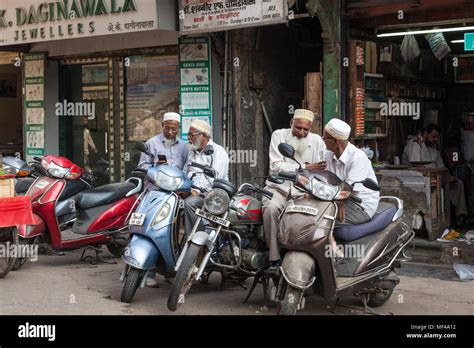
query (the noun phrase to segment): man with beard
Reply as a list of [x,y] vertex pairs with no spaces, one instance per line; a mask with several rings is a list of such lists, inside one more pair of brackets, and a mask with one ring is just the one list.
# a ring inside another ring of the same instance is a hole
[[[200,120],[194,120],[191,125],[188,132],[189,150],[188,159],[188,163],[194,162],[211,167],[216,171],[217,177],[211,178],[205,176],[201,169],[186,165],[185,171],[190,179],[192,177],[193,185],[207,192],[211,189],[214,179],[221,179],[228,180],[229,161],[229,157],[225,149],[221,146],[215,143],[211,138],[212,131],[211,127],[206,121]],[[202,208],[205,200],[199,190],[193,189],[192,194],[184,200],[184,213],[186,237],[190,234],[197,219],[195,212],[197,208]],[[204,152],[205,146],[212,146],[213,150],[213,154],[207,155]],[[203,230],[202,223],[198,229]]]
[[[300,109],[296,109],[293,118],[290,122],[290,128],[277,130],[272,134],[269,152],[270,175],[276,175],[281,171],[294,171],[299,168],[298,164],[292,160],[281,155],[278,149],[279,143],[287,143],[293,146],[295,150],[295,159],[304,165],[306,169],[313,170],[321,170],[326,168],[324,157],[325,144],[319,135],[310,132],[314,118],[314,114],[310,110]],[[287,181],[282,184],[278,184],[267,181],[265,189],[273,193],[272,199],[263,198],[263,219],[265,239],[270,252],[269,259],[271,264],[270,271],[277,271],[281,261],[277,236],[279,224],[279,217],[287,201],[287,197],[291,190],[291,182]]]
[[[153,158],[143,153],[141,155],[138,167],[140,168],[147,169],[153,164],[162,164],[167,163],[180,169],[183,170],[188,156],[188,144],[178,137],[180,126],[180,122],[181,118],[179,114],[174,112],[166,112],[163,117],[162,127],[163,131],[159,134],[148,140],[147,144],[149,148],[149,152],[153,155]],[[160,287],[156,279],[155,280],[156,273],[151,271],[145,284],[149,287]],[[166,156],[166,162],[158,160],[160,155]]]
[[163,165],[164,161],[158,161],[158,156],[161,155],[166,156],[167,164],[177,167],[182,170],[186,162],[188,154],[188,147],[187,143],[179,138],[180,124],[181,118],[179,114],[174,112],[168,112],[164,114],[162,125],[163,132],[146,141],[150,152],[153,156],[153,158],[143,153],[142,152],[138,166],[140,168],[147,169],[154,163]]
[[[430,124],[425,127],[422,133],[410,139],[404,149],[402,157],[402,162],[405,164],[412,162],[426,161],[431,163],[424,165],[429,168],[446,168],[439,150],[435,148],[439,140],[440,130],[438,126],[434,124]],[[451,176],[450,179],[450,200],[456,210],[456,216],[458,219],[458,224],[462,224],[465,220],[467,216],[467,212],[464,188],[464,183],[455,177]]]

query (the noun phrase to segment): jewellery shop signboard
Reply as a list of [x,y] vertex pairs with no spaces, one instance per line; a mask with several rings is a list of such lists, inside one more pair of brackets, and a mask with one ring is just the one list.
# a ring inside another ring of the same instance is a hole
[[158,28],[158,12],[156,0],[61,0],[54,1],[36,0],[1,0],[0,5],[0,46],[31,43],[76,38],[152,30]]
[[180,0],[180,9],[179,13],[180,31],[185,34],[192,34],[226,30],[239,28],[282,23],[287,23],[288,8],[286,0],[213,0],[209,1],[203,0]]

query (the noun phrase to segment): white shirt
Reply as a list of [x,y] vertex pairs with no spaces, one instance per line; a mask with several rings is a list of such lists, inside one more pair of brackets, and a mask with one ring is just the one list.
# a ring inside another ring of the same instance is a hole
[[429,161],[434,162],[424,166],[430,168],[444,168],[445,166],[441,155],[439,151],[432,147],[427,147],[425,143],[422,138],[418,136],[418,137],[410,139],[404,149],[402,156],[402,164],[409,164],[410,162]]
[[[299,167],[297,163],[291,159],[284,157],[279,151],[277,146],[281,143],[287,143],[292,137],[292,133],[291,129],[281,129],[273,132],[269,150],[270,175],[276,175],[281,171],[296,171]],[[307,137],[308,141],[308,149],[301,154],[295,151],[295,159],[300,162],[303,168],[305,167],[305,162],[310,163],[316,163],[322,161],[325,156],[326,145],[320,136],[310,132]],[[291,182],[287,181],[283,184],[277,184],[267,181],[266,186],[274,188],[285,194],[289,192],[292,184]]]
[[[183,171],[187,172],[188,177],[191,178],[194,173],[196,173],[193,179],[193,185],[207,190],[211,190],[214,179],[223,179],[228,180],[229,158],[225,149],[221,146],[215,143],[210,139],[207,145],[211,145],[214,149],[213,155],[206,156],[203,151],[195,150],[197,151],[189,150],[187,162]],[[202,170],[188,165],[190,162],[194,162],[211,167],[217,171],[217,177],[213,179],[205,176],[202,172]]]
[[[346,148],[338,159],[332,151],[326,150],[327,170],[328,170],[334,173],[342,180],[349,184],[369,178],[377,182],[377,178],[376,177],[370,161],[365,153],[349,142]],[[379,201],[379,191],[372,191],[359,183],[354,186],[354,195],[362,200],[361,206],[364,208],[366,213],[371,217],[374,215],[377,209]]]

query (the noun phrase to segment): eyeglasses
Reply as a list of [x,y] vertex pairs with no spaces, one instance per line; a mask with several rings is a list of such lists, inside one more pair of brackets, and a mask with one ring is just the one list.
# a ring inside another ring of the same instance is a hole
[[189,132],[188,137],[194,137],[203,133],[198,132],[196,133],[190,133]]
[[335,138],[328,136],[324,136],[322,137],[323,141],[330,140],[337,140]]
[[165,132],[170,132],[175,133],[179,131],[179,128],[171,128],[166,126],[163,128]]

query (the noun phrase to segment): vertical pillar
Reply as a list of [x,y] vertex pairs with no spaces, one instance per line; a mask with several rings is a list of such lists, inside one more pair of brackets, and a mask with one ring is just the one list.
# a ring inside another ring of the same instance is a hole
[[341,57],[340,33],[341,23],[340,19],[341,11],[339,0],[308,0],[306,7],[311,16],[317,16],[322,26],[323,50],[323,121],[325,125],[331,118],[341,118],[341,70],[342,66]]

